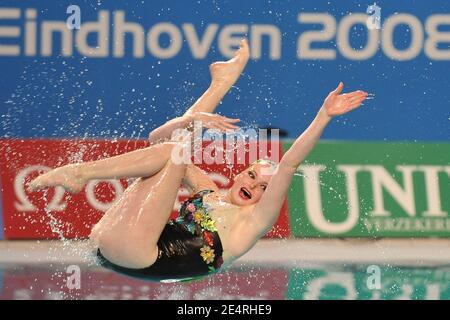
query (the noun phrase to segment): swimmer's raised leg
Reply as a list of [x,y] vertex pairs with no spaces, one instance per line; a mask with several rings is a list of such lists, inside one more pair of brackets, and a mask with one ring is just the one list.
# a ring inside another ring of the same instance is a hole
[[238,79],[243,71],[249,59],[249,54],[250,54],[247,41],[245,39],[241,41],[239,50],[235,54],[233,58],[227,61],[222,61],[216,62],[210,65],[211,82],[210,86],[204,94],[188,109],[186,113],[203,112],[213,113],[221,100]]
[[118,202],[110,208],[92,230],[90,238],[108,260],[119,265],[130,268],[142,268],[152,266],[158,255],[157,242],[172,212],[178,193],[178,188],[185,174],[186,164],[175,164],[169,159],[161,170],[156,174],[148,178],[140,178],[131,186],[127,189]]
[[[222,99],[238,79],[245,67],[249,59],[249,48],[246,40],[242,40],[239,49],[233,58],[227,61],[216,62],[210,65],[211,82],[209,87],[199,99],[187,110],[183,116],[171,120],[152,131],[149,135],[149,142],[154,143],[170,139],[173,131],[177,129],[186,127],[192,120],[192,116],[196,113],[200,112],[213,113]],[[234,119],[231,123],[238,121],[238,119]],[[228,129],[231,129],[228,125]]]
[[76,193],[82,190],[87,181],[94,179],[111,179],[141,177],[149,177],[155,174],[161,170],[169,159],[172,149],[175,143],[171,142],[161,144],[157,145],[105,159],[77,164],[71,164],[50,171],[38,177],[29,183],[28,188],[32,192],[46,187],[61,186],[72,193]]
[[[91,179],[111,179],[125,177],[147,177],[152,175],[159,171],[168,159],[159,157],[156,150],[151,151],[153,157],[147,157],[148,152],[142,149],[130,153],[102,160],[80,164],[73,164],[58,168],[38,177],[29,184],[29,190],[34,191],[42,188],[55,186],[59,185],[74,193],[81,191],[87,181]],[[186,115],[198,112],[205,112],[210,113],[214,112],[217,106],[223,97],[237,80],[248,62],[249,56],[249,48],[246,40],[242,40],[239,49],[233,58],[227,61],[214,63],[210,66],[211,78],[212,78],[210,86],[207,90],[185,114]],[[177,127],[186,125],[183,121],[179,121],[180,123],[167,124],[160,127],[150,133],[150,142],[156,141],[170,137],[173,130]],[[153,165],[148,165],[149,161]],[[152,171],[152,167],[157,168]],[[116,163],[120,165],[111,165]]]

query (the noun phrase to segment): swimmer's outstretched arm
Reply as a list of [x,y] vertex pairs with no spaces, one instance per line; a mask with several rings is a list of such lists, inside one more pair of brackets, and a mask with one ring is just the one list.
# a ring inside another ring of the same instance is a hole
[[302,162],[313,148],[319,139],[323,131],[333,117],[344,114],[360,106],[363,101],[367,97],[367,93],[363,91],[357,91],[345,94],[340,94],[343,88],[342,81],[335,90],[329,93],[317,115],[308,128],[299,136],[291,147],[285,154],[278,165],[277,169],[271,178],[267,188],[259,201],[255,206],[251,213],[246,217],[246,221],[242,225],[244,229],[237,231],[242,241],[242,247],[239,249],[244,253],[252,247],[256,241],[268,231],[276,221],[289,188],[293,176],[301,162]]
[[177,129],[186,128],[191,125],[193,121],[201,121],[204,127],[217,129],[222,131],[238,129],[233,123],[239,122],[239,119],[231,119],[216,115],[212,115],[220,102],[237,80],[247,64],[249,57],[249,48],[246,40],[242,40],[239,49],[233,58],[225,62],[217,62],[210,65],[211,82],[208,88],[198,100],[187,110],[183,116],[171,120],[154,130],[149,135],[149,140],[151,144],[170,139],[173,131]]

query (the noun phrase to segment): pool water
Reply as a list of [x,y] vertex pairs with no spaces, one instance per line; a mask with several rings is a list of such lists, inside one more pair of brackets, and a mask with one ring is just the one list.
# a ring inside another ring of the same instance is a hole
[[426,300],[450,300],[450,246],[448,240],[403,240],[359,241],[312,239],[279,241],[261,241],[248,253],[227,269],[203,279],[189,282],[173,283],[157,283],[128,277],[103,268],[87,260],[84,242],[38,241],[0,241],[0,299],[103,299],[124,300],[128,299],[167,300],[191,299],[195,300],[214,299],[226,300],[231,299],[309,300],[330,299],[392,300],[397,299]]
[[[0,264],[0,299],[165,299],[223,299],[274,299],[278,300],[289,299],[416,299],[450,300],[450,267],[404,267],[385,265],[379,266],[380,275],[378,284],[372,277],[377,274],[366,265],[322,264],[291,267],[279,265],[263,265],[259,264],[234,266],[223,272],[204,279],[186,283],[157,283],[130,278],[95,266],[81,265],[66,265],[59,263],[50,264]],[[75,281],[76,267],[79,267],[79,282]]]

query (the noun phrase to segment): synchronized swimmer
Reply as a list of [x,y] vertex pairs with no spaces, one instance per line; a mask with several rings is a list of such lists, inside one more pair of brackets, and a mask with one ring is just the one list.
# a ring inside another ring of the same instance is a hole
[[[208,175],[193,164],[176,163],[171,158],[171,151],[179,142],[169,140],[174,130],[188,127],[194,121],[201,121],[205,127],[223,130],[235,130],[240,119],[232,119],[213,113],[219,103],[240,76],[249,58],[249,48],[246,40],[242,40],[239,49],[233,58],[225,62],[217,62],[210,65],[211,85],[183,116],[174,119],[149,133],[151,146],[121,155],[96,161],[68,165],[55,169],[36,178],[28,185],[31,191],[58,185],[73,193],[81,191],[86,183],[92,179],[138,178],[134,182],[93,228],[90,237],[95,246],[96,255],[103,266],[128,275],[158,281],[192,279],[214,273],[243,255],[253,247],[257,241],[271,229],[277,219],[293,176],[299,166],[316,144],[325,128],[333,117],[344,114],[360,106],[368,94],[362,90],[341,94],[343,87],[342,81],[335,90],[329,93],[311,124],[296,140],[277,165],[276,170],[262,170],[272,167],[272,163],[263,160],[255,162],[235,177],[232,186],[225,195],[220,194],[217,187]],[[183,203],[176,219],[169,220],[181,184],[190,191],[190,198]]]

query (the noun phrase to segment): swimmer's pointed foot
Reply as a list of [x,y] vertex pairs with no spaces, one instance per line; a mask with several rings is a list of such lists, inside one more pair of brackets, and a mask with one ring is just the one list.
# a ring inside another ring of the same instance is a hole
[[245,67],[249,59],[250,54],[248,45],[247,40],[243,39],[240,43],[240,47],[235,54],[233,58],[227,61],[222,61],[216,62],[210,65],[210,71],[212,80],[212,84],[218,85],[223,84],[231,86],[235,83],[241,74]]
[[80,192],[83,188],[86,182],[83,178],[79,165],[68,165],[50,171],[46,173],[39,176],[30,182],[27,189],[31,192],[33,192],[49,187],[61,186],[71,193],[76,193]]

